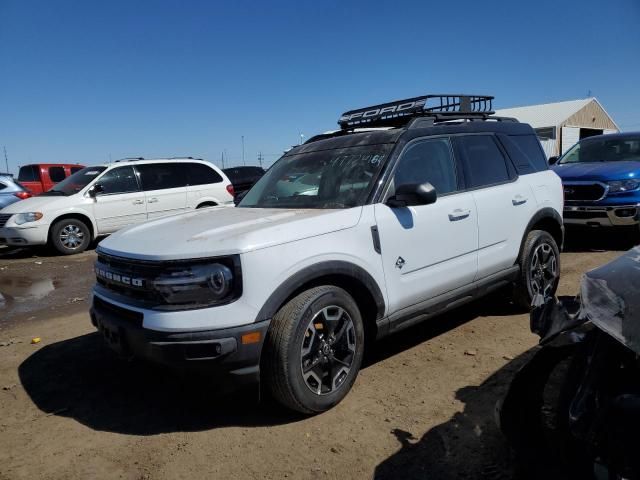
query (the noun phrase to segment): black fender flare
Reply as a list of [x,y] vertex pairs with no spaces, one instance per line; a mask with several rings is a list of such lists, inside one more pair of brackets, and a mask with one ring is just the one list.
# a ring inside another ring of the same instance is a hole
[[556,222],[561,232],[561,238],[558,247],[561,251],[564,240],[564,231],[563,220],[560,214],[554,209],[550,207],[544,207],[536,212],[532,217],[527,225],[522,238],[518,254],[518,259],[522,252],[527,236],[535,224],[545,219],[550,219]]
[[359,282],[366,287],[373,298],[375,302],[377,314],[375,318],[379,319],[384,315],[385,307],[385,301],[381,290],[374,278],[363,268],[349,262],[343,261],[325,261],[308,266],[299,271],[280,284],[270,296],[260,310],[255,321],[258,322],[271,319],[285,301],[289,298],[304,285],[322,277],[335,275],[350,277]]

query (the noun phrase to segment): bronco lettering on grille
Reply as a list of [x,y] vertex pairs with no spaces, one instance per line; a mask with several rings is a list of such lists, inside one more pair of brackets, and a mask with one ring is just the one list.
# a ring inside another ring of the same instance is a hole
[[139,287],[144,287],[144,279],[131,277],[123,275],[97,267],[95,268],[96,276],[106,280],[113,283],[130,286]]

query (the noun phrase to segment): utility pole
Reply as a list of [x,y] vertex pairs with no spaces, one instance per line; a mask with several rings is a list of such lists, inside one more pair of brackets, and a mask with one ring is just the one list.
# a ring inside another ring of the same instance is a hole
[[245,164],[245,154],[244,139],[244,135],[241,136],[242,144],[242,162],[244,166]]
[[258,158],[259,166],[262,167],[263,156],[261,150],[258,154]]
[[6,173],[9,173],[8,160],[6,148],[6,146],[3,146],[4,151],[4,155],[6,168]]
[[225,167],[224,151],[222,151],[221,154],[221,159],[222,169],[226,168]]

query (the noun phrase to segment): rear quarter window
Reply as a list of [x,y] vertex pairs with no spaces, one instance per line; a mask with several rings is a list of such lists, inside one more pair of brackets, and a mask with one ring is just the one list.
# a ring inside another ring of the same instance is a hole
[[517,170],[518,174],[522,175],[541,171],[549,169],[546,157],[538,139],[535,135],[498,135],[499,138]]
[[212,168],[204,164],[196,163],[189,163],[184,165],[187,176],[187,184],[192,186],[219,183],[223,181],[222,177]]

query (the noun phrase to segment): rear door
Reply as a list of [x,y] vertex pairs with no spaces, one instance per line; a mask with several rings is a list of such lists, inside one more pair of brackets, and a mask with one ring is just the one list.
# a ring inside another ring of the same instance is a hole
[[187,184],[185,168],[183,164],[172,162],[145,164],[136,165],[145,195],[147,207],[147,218],[152,219],[184,212],[186,208]]
[[129,225],[142,222],[146,220],[145,196],[140,187],[133,166],[128,165],[109,170],[104,175],[100,177],[96,183],[102,186],[102,191],[94,197],[94,216],[97,223],[99,234],[108,234]]
[[435,187],[438,197],[434,204],[399,208],[392,208],[381,202],[375,205],[375,216],[380,238],[381,252],[391,313],[409,313],[423,302],[455,289],[472,283],[476,274],[478,237],[476,209],[472,193],[460,191],[460,181],[449,138],[440,137],[420,140],[409,143],[401,154],[385,199],[392,195],[395,187],[405,183],[420,183],[429,182]]
[[519,178],[513,166],[492,134],[455,136],[456,148],[460,155],[467,189],[472,193],[477,208],[479,237],[477,280],[511,267],[516,261],[523,233],[536,208],[536,202],[529,183]]
[[212,168],[202,163],[186,162],[184,166],[187,176],[187,208],[193,209],[204,202],[209,202],[213,201],[217,204],[229,203],[228,193],[223,185],[223,178]]

